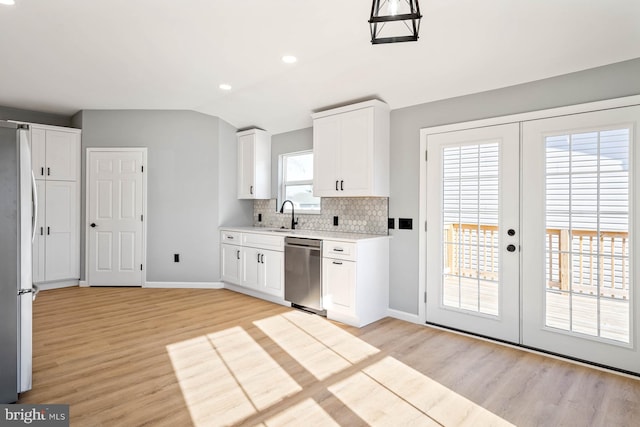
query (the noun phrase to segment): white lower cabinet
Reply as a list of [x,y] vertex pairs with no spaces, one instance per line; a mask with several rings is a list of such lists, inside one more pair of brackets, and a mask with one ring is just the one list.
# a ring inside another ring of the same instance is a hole
[[221,279],[222,281],[234,284],[240,284],[241,250],[243,249],[239,246],[227,244],[221,244]]
[[356,279],[356,263],[352,261],[346,261],[327,258],[323,264],[323,280],[325,284],[324,291],[324,308],[333,312],[337,312],[351,316],[355,316],[355,301]]
[[52,282],[67,280],[79,280],[79,254],[78,183],[73,181],[45,181],[37,180],[36,185],[38,196],[38,206],[36,232],[33,244],[33,283]]
[[354,326],[360,327],[381,319],[387,316],[388,307],[389,277],[389,238],[373,238],[360,240],[356,242],[347,242],[323,240],[323,299],[328,318]]
[[222,231],[221,241],[221,281],[239,286],[246,289],[274,296],[280,298],[284,298],[284,236],[273,236],[257,233],[238,233]]
[[242,249],[242,276],[241,285],[265,293],[280,297],[284,297],[283,277],[284,259],[283,252],[254,248],[245,248]]

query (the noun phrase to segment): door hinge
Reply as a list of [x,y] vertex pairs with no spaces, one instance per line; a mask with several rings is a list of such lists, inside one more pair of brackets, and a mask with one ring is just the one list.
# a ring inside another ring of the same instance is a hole
[[427,301],[427,294],[428,293],[424,292],[424,297],[423,299],[425,304]]
[[143,270],[143,266],[141,263],[140,268],[141,272]]
[[425,232],[428,231],[427,222],[428,221],[425,221],[424,226],[424,230]]
[[143,221],[143,215],[141,215],[141,221]]
[[429,151],[425,150],[425,161],[428,161],[428,152]]

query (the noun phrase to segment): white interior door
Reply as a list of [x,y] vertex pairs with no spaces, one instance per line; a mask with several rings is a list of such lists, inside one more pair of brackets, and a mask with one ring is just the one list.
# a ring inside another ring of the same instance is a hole
[[88,169],[88,254],[88,268],[87,277],[89,286],[142,286],[144,277],[143,266],[144,237],[143,216],[144,201],[143,168],[146,153],[143,148],[133,151],[88,151],[87,161]]
[[640,260],[635,238],[639,219],[638,190],[640,186],[640,151],[637,147],[637,131],[640,120],[640,107],[621,108],[527,122],[523,126],[523,206],[522,254],[523,258],[523,343],[530,346],[629,371],[640,373],[640,357],[638,343],[640,296],[634,279]]
[[519,342],[519,124],[509,124],[431,135],[427,137],[428,160],[427,165],[427,285],[426,318],[428,322],[513,342]]

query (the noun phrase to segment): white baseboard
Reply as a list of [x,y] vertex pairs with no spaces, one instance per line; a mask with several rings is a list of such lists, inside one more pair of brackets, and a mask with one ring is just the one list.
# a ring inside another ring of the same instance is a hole
[[79,280],[67,280],[65,281],[54,282],[44,283],[37,283],[36,285],[40,291],[70,287],[79,286]]
[[143,288],[162,288],[185,289],[224,289],[224,284],[220,282],[146,282],[143,286]]
[[79,282],[79,286],[82,287],[88,287],[88,284],[86,280],[80,280]]
[[422,324],[420,320],[418,315],[405,312],[393,309],[388,309],[388,316],[394,318],[412,323],[418,324]]

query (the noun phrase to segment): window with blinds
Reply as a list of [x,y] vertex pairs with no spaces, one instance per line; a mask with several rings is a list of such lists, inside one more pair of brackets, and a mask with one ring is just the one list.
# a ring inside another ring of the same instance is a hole
[[630,153],[630,129],[624,128],[555,135],[545,137],[546,181],[545,186],[546,256],[546,297],[545,312],[546,326],[576,333],[628,343],[630,319],[629,236],[630,177],[629,165]]
[[446,306],[495,316],[499,315],[499,237],[498,229],[499,207],[498,199],[499,185],[499,167],[500,147],[497,142],[443,147],[442,152],[442,230],[443,252],[442,303]]

